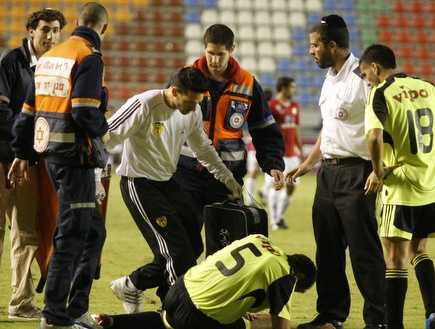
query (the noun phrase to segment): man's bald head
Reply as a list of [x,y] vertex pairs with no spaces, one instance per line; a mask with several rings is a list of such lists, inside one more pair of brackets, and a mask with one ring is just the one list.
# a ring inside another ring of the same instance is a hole
[[82,6],[79,16],[78,21],[78,25],[82,26],[86,26],[93,29],[97,32],[103,34],[107,26],[108,22],[108,13],[105,7],[99,3],[93,2],[89,2]]

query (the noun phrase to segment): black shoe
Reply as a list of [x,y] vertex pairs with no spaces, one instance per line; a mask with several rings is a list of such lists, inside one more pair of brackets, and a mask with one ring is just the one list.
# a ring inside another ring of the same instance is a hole
[[335,329],[343,329],[343,323],[339,321],[335,320],[327,320],[323,318],[322,319],[319,315],[311,321],[306,323],[300,324],[297,327],[297,329],[318,329],[322,326],[328,323],[332,324],[333,325]]
[[425,328],[428,329],[435,329],[435,313],[431,313],[427,320],[426,319]]
[[282,217],[279,222],[277,224],[280,229],[288,229],[288,226]]

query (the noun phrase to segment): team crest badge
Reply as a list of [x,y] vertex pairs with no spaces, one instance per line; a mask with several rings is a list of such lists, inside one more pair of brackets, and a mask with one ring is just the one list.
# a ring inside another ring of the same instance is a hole
[[156,220],[157,225],[158,225],[163,228],[165,228],[167,225],[167,217],[165,216],[161,216],[160,218],[159,216]]
[[164,131],[165,128],[163,122],[154,122],[152,125],[152,134],[157,137],[160,137]]
[[34,150],[39,153],[43,153],[47,148],[49,141],[50,130],[48,121],[44,118],[40,117],[36,120],[35,124],[34,133]]
[[244,117],[242,113],[237,113],[237,112],[232,114],[229,120],[230,126],[234,129],[239,129],[243,126],[244,122]]
[[226,116],[225,123],[225,128],[233,130],[240,130],[245,122],[245,117],[247,114],[249,107],[248,103],[241,101],[232,100],[229,105],[228,112]]

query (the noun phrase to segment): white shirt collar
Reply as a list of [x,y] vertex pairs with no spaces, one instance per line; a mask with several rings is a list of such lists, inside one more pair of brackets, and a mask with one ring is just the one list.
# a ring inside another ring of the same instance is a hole
[[349,71],[352,70],[353,63],[355,62],[356,58],[352,53],[350,53],[347,59],[338,73],[336,75],[332,67],[329,68],[326,75],[327,78],[339,79],[344,76],[345,77],[346,77]]
[[38,60],[35,53],[33,49],[32,42],[31,40],[28,40],[28,48],[30,55],[30,62],[29,64],[31,68],[35,66],[36,66]]

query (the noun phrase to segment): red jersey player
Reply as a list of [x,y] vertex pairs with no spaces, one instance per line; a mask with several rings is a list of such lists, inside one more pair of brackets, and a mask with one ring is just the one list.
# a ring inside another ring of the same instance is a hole
[[[276,88],[277,92],[277,96],[269,101],[269,106],[274,117],[281,130],[285,145],[284,162],[285,160],[285,174],[298,167],[303,156],[302,149],[302,144],[299,135],[298,128],[300,120],[299,114],[300,110],[298,103],[293,100],[296,90],[296,84],[293,78],[287,77],[282,77],[277,80]],[[276,191],[272,188],[273,179],[268,175],[265,175],[265,183],[263,189],[263,195],[267,196],[268,200],[269,211],[271,218],[272,229],[275,230],[280,228],[285,229],[287,226],[283,218],[286,210],[289,204],[290,198],[294,191],[294,185],[287,185],[287,188]]]

